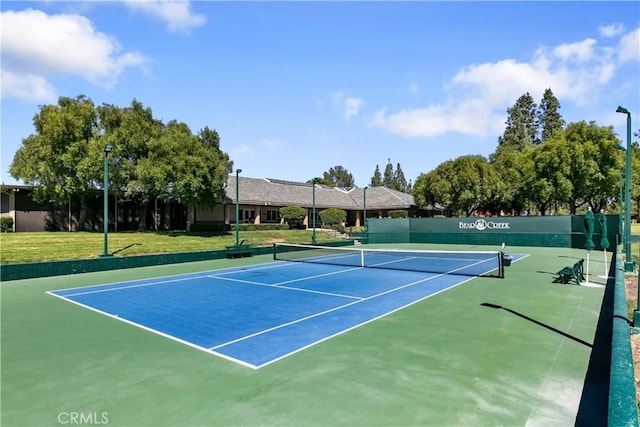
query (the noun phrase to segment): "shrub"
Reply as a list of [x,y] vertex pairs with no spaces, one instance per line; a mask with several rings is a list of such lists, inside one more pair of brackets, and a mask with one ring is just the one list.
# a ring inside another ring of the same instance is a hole
[[388,213],[388,217],[391,218],[407,218],[408,216],[408,211],[404,210],[390,210]]
[[331,224],[331,229],[335,230],[342,234],[346,234],[346,228],[341,224],[333,224],[332,226]]
[[323,224],[327,224],[332,228],[336,225],[341,225],[345,221],[347,216],[346,211],[336,208],[330,208],[328,209],[322,210],[319,214],[321,220]]
[[305,218],[307,214],[307,210],[299,206],[289,206],[280,208],[280,214],[281,216],[289,226],[290,228],[294,228],[299,227],[299,222]]
[[2,216],[4,217],[0,217],[0,231],[3,232],[9,232],[13,231],[13,226],[14,222],[12,217],[8,216]]

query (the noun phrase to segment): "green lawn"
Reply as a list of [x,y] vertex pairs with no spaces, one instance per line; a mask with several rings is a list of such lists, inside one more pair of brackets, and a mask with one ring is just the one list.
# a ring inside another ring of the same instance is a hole
[[[22,232],[20,233],[4,233],[0,235],[0,263],[10,263],[95,258],[104,252],[104,237],[103,233],[77,232],[38,232],[30,233]],[[180,232],[119,232],[108,234],[109,252],[119,256],[146,254],[220,250],[235,244],[235,232],[222,235],[201,234]],[[244,244],[255,246],[267,246],[277,242],[300,243],[310,243],[313,232],[305,230],[281,230],[277,231],[240,231],[240,240],[244,240]],[[316,240],[321,243],[337,239],[324,232],[316,231]]]

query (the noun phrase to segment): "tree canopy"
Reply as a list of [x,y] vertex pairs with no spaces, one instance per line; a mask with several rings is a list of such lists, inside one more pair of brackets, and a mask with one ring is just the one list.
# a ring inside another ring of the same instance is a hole
[[[617,202],[619,176],[624,173],[624,153],[615,147],[620,142],[611,127],[599,126],[594,122],[580,121],[566,125],[558,111],[561,106],[550,89],[546,89],[540,106],[537,110],[532,97],[527,93],[519,98],[509,110],[504,134],[499,139],[495,152],[486,160],[481,156],[464,156],[443,163],[430,172],[421,174],[416,181],[412,193],[418,205],[440,205],[452,214],[470,214],[473,210],[519,214],[526,210],[534,209],[542,215],[563,209],[572,214],[589,206],[595,211],[606,209],[613,203]],[[636,201],[640,201],[640,151],[636,142],[633,147],[633,169],[632,196]]]
[[340,187],[347,188],[355,186],[355,181],[353,175],[346,169],[342,166],[338,165],[330,168],[329,170],[323,173],[323,183],[332,187]]
[[[60,203],[73,196],[86,200],[89,194],[103,187],[103,173],[104,147],[109,143],[113,148],[108,155],[110,190],[116,195],[137,201],[139,209],[139,226],[144,229],[146,203],[157,198],[174,199],[197,204],[211,206],[221,201],[224,194],[223,187],[232,168],[228,155],[220,150],[218,133],[206,127],[195,136],[186,124],[173,120],[166,124],[154,118],[151,109],[134,99],[129,107],[123,108],[107,104],[96,107],[88,97],[81,95],[75,98],[60,97],[56,105],[42,105],[34,118],[35,133],[26,137],[14,157],[10,170],[12,176],[34,186],[34,198],[39,201],[49,200]],[[84,229],[84,216],[81,210],[78,228]]]

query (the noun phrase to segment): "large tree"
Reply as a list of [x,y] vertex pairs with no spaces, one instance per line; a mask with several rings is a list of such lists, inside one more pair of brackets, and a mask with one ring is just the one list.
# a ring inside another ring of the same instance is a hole
[[531,96],[528,92],[519,98],[514,105],[507,110],[508,115],[506,123],[506,127],[503,135],[498,140],[499,145],[510,145],[520,149],[532,144],[536,141],[537,134],[536,117],[536,104]]
[[383,185],[382,180],[382,175],[380,171],[379,165],[376,165],[376,167],[373,175],[370,181],[370,186],[373,187],[381,186]]
[[397,163],[396,169],[394,173],[394,183],[396,188],[395,189],[402,192],[406,192],[405,193],[409,191],[409,186],[407,182],[403,171],[402,170],[400,163]]
[[354,176],[346,170],[343,166],[337,166],[331,167],[328,171],[323,173],[323,180],[329,183],[333,187],[342,187],[346,188],[355,186]]
[[23,140],[23,145],[17,152],[11,167],[11,175],[34,186],[38,199],[64,203],[70,196],[81,197],[83,207],[78,223],[79,230],[84,226],[84,208],[88,195],[102,188],[104,148],[109,143],[113,148],[108,157],[111,194],[131,200],[137,207],[139,228],[144,230],[149,202],[158,199],[178,199],[184,203],[212,205],[224,198],[223,186],[232,166],[227,155],[220,150],[218,133],[207,128],[194,136],[186,124],[172,121],[166,125],[153,117],[152,111],[134,99],[129,107],[123,108],[112,105],[103,105],[96,108],[88,98],[80,96],[74,99],[61,97],[57,106],[43,106],[34,118],[36,133]]
[[563,129],[566,123],[559,112],[561,107],[558,99],[554,95],[551,89],[547,88],[544,93],[539,107],[537,111],[536,126],[539,131],[539,135],[534,142],[537,144],[543,142],[550,138],[555,133]]
[[384,170],[382,182],[385,187],[392,189],[396,189],[395,187],[394,172],[393,166],[390,160],[388,158],[388,162]]
[[595,122],[588,122],[583,121],[569,124],[563,133],[569,146],[571,157],[571,166],[568,178],[572,184],[572,191],[568,199],[562,200],[569,204],[570,212],[574,215],[580,206],[588,204],[595,212],[605,208],[610,199],[616,192],[611,190],[616,188],[617,184],[616,168],[622,167],[622,153],[615,148],[619,141],[611,127],[598,126]]
[[33,120],[36,133],[23,139],[22,145],[15,154],[10,170],[12,176],[34,186],[34,200],[39,201],[51,201],[58,204],[65,203],[72,196],[80,196],[82,202],[78,226],[80,230],[84,229],[87,215],[86,194],[100,185],[102,170],[102,148],[98,142],[97,115],[93,102],[83,94],[75,98],[59,97],[57,105],[42,105]]
[[434,170],[426,174],[421,174],[417,179],[413,189],[413,194],[417,205],[436,204],[442,205],[447,210],[454,214],[468,215],[477,210],[483,210],[495,204],[498,186],[500,179],[488,162],[483,156],[473,155],[459,157],[441,164]]

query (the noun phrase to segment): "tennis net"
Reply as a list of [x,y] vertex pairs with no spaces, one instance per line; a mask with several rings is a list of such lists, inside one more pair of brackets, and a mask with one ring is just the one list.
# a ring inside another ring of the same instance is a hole
[[311,245],[277,243],[273,245],[274,253],[274,260],[304,262],[359,267],[375,268],[470,276],[504,277],[503,253],[498,251],[455,251],[421,250],[371,249],[362,249],[350,247],[331,247]]

